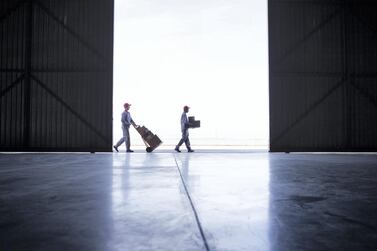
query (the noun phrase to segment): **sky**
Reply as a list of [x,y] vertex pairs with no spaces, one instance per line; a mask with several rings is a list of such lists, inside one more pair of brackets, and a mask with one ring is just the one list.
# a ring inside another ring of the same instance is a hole
[[[192,147],[209,146],[243,146],[267,149],[269,140],[268,93],[268,64],[267,1],[239,0],[115,0],[114,45],[114,95],[113,134],[115,143],[122,135],[120,117],[123,110],[123,103],[128,102],[132,104],[130,111],[133,119],[136,123],[145,126],[160,137],[166,147],[174,146],[180,140],[180,118],[184,104],[190,106],[189,116],[201,121],[201,127],[189,130]],[[144,145],[136,130],[131,129],[131,144],[135,146]]]

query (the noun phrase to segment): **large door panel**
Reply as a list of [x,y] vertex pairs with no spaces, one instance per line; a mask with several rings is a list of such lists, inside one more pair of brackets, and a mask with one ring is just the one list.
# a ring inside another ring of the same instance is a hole
[[105,0],[63,0],[28,0],[24,1],[6,0],[0,2],[0,91],[1,118],[0,127],[0,150],[5,151],[112,151],[112,96],[113,24],[114,2]]
[[376,87],[377,73],[377,19],[375,14],[377,10],[377,3],[373,1],[351,1],[321,0],[311,1],[269,0],[269,61],[270,67],[270,151],[377,151],[377,91]]

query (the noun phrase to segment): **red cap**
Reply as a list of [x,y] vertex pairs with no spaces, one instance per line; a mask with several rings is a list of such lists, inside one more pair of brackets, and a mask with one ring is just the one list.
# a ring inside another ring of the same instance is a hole
[[132,105],[128,103],[125,103],[124,106],[124,108],[129,107]]
[[191,108],[190,107],[186,105],[182,108],[187,109]]

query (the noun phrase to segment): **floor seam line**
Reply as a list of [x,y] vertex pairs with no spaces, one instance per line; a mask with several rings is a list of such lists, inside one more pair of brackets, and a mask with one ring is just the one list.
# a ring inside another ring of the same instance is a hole
[[190,203],[192,210],[194,214],[197,225],[203,241],[205,247],[207,251],[210,251],[207,240],[204,233],[201,223],[199,219],[198,214],[196,210],[190,195],[188,191],[188,189],[184,180],[180,169],[176,158],[174,154],[173,154],[177,169],[178,169],[179,174],[188,199]]

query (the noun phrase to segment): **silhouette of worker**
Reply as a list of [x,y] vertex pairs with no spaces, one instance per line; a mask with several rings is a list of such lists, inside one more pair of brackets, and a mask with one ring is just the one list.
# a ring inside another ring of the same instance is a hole
[[190,124],[187,117],[187,113],[189,112],[190,107],[186,106],[184,106],[182,115],[181,116],[181,125],[182,137],[181,139],[175,148],[175,151],[180,152],[181,152],[179,149],[184,142],[188,151],[189,152],[193,152],[195,151],[191,149],[190,143],[188,130]]
[[131,115],[129,111],[131,104],[127,103],[125,103],[124,106],[124,110],[121,117],[122,126],[123,136],[117,143],[117,144],[113,146],[116,151],[119,152],[118,149],[119,145],[120,146],[124,141],[126,145],[126,152],[134,152],[130,148],[131,143],[130,140],[129,128],[131,124],[135,126],[137,126],[136,125],[132,119]]

